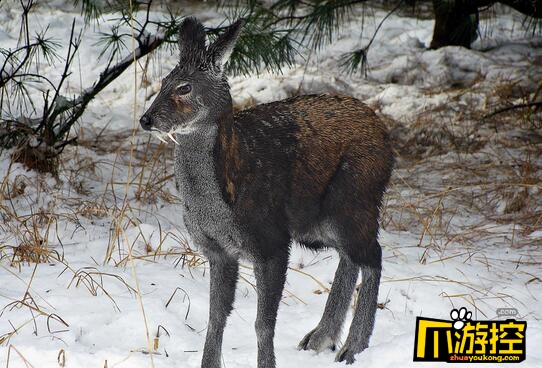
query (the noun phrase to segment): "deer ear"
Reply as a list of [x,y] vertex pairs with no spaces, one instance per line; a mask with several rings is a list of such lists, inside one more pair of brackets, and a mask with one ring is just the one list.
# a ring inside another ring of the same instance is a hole
[[214,43],[209,46],[208,51],[208,56],[212,64],[221,70],[228,60],[233,50],[239,36],[242,28],[245,23],[245,19],[240,19],[231,25],[216,39]]
[[191,55],[200,55],[205,52],[206,34],[203,25],[195,18],[189,17],[184,19],[179,28],[179,40],[180,58],[182,59]]

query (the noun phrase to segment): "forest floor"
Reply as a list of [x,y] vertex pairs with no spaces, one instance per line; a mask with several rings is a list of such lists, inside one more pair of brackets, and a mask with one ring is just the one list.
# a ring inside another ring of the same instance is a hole
[[[384,258],[376,325],[369,348],[357,357],[354,367],[438,366],[445,363],[413,363],[417,316],[449,320],[452,308],[467,307],[475,321],[499,320],[498,308],[516,308],[516,320],[527,321],[525,367],[538,367],[542,358],[542,115],[529,109],[498,110],[534,100],[542,78],[542,37],[527,33],[520,14],[502,11],[482,21],[481,36],[470,50],[454,47],[428,51],[433,22],[402,14],[390,16],[381,28],[369,52],[367,77],[341,73],[340,54],[366,44],[386,12],[378,9],[365,20],[365,31],[361,38],[359,18],[345,24],[334,43],[306,57],[282,73],[230,78],[232,95],[237,109],[302,93],[339,93],[355,96],[370,105],[389,125],[398,159],[383,208],[380,238]],[[0,153],[0,361],[7,367],[199,367],[207,324],[209,268],[183,227],[180,199],[173,184],[172,143],[165,144],[138,128],[138,119],[160,88],[160,81],[175,64],[178,56],[162,51],[127,71],[92,102],[77,128],[78,146],[68,146],[62,156],[58,177],[30,171],[10,159],[10,150]],[[335,252],[312,253],[294,245],[276,332],[277,367],[331,367],[335,352],[297,352],[297,342],[319,322],[338,260]],[[257,349],[254,328],[256,298],[251,263],[243,262],[234,308],[224,336],[223,365],[230,368],[255,367]],[[109,27],[106,19],[99,26],[87,27],[78,60],[79,66],[67,88],[75,93],[94,82],[103,66],[98,60],[97,31]],[[31,24],[38,29],[48,24],[52,36],[64,41],[66,25],[80,14],[42,6]],[[17,44],[18,24],[14,12],[4,8],[0,15],[0,43]],[[193,13],[209,24],[221,22],[220,13],[196,7]],[[45,68],[43,72],[55,79],[60,72]]]

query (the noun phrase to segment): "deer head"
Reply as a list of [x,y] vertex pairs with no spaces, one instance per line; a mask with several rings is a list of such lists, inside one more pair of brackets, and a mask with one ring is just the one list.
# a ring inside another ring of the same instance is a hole
[[182,134],[188,134],[213,124],[225,114],[231,114],[232,104],[228,83],[223,71],[224,66],[232,52],[244,22],[241,18],[227,28],[213,43],[207,46],[206,35],[203,25],[194,18],[186,18],[180,26],[179,37],[180,58],[179,63],[162,82],[161,90],[150,107],[140,119],[140,123],[143,129],[154,132],[162,141],[165,134],[176,142],[173,133]]

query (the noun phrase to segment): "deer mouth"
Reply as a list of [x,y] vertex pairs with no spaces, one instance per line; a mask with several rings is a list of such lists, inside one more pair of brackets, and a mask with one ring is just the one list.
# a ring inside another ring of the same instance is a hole
[[164,143],[168,144],[167,138],[171,139],[175,144],[180,145],[180,144],[175,138],[172,132],[162,132],[157,130],[153,130],[152,132],[156,137],[158,139]]
[[164,143],[168,143],[167,139],[169,139],[176,144],[180,145],[179,141],[175,138],[175,134],[183,135],[187,135],[197,130],[194,124],[188,124],[186,125],[180,126],[170,130],[168,132],[164,132],[157,129],[153,129],[152,132],[156,137],[158,139]]
[[200,129],[200,125],[197,125],[208,115],[209,109],[207,108],[202,108],[191,120],[186,123],[182,124],[170,129],[169,131],[165,132],[155,128],[151,130],[154,135],[160,140],[165,143],[169,143],[167,141],[168,138],[177,145],[181,145],[175,137],[175,134],[182,135],[188,135]]

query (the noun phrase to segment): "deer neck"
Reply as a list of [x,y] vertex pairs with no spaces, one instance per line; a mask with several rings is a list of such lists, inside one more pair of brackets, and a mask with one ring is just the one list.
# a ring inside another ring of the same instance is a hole
[[224,132],[231,130],[233,122],[233,116],[231,112],[228,114],[223,114],[214,124],[206,124],[197,130],[189,134],[183,135],[177,134],[176,138],[180,145],[175,145],[175,175],[181,194],[186,195],[190,193],[192,195],[205,196],[211,200],[223,202],[223,192],[222,188],[224,179],[222,178],[223,170],[220,166],[224,164],[221,152],[225,149],[223,140]]
[[217,150],[222,150],[219,143],[221,126],[215,124],[187,135],[176,135],[179,145],[175,147],[175,177],[185,208],[185,224],[192,229],[191,235],[197,239],[198,234],[203,234],[207,238],[216,239],[230,254],[239,255],[240,246],[243,242],[243,237],[236,225],[231,206],[225,199],[222,189],[222,179],[219,175],[221,162],[215,158],[221,156]]
[[213,152],[218,134],[218,127],[213,124],[201,128],[189,134],[176,134],[176,138],[180,145],[175,145],[175,176],[182,195],[186,196],[189,191],[195,194],[208,195],[215,191],[218,187],[216,177],[216,170],[214,161]]

